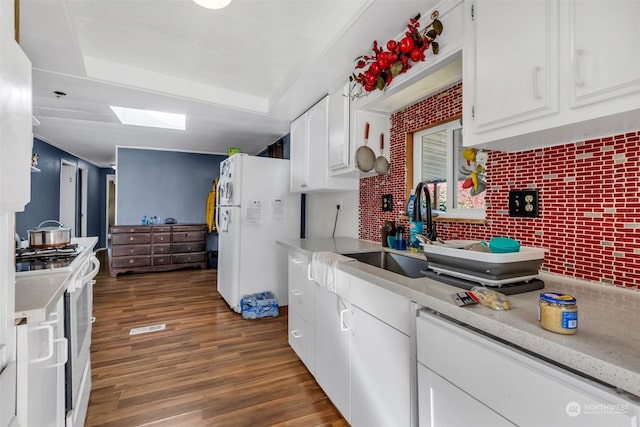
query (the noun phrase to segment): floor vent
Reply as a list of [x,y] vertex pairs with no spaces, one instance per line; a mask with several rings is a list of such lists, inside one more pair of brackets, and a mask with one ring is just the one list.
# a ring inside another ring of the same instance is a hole
[[131,329],[129,335],[135,335],[152,332],[158,331],[166,329],[166,324],[156,324],[158,325],[154,325],[141,327]]

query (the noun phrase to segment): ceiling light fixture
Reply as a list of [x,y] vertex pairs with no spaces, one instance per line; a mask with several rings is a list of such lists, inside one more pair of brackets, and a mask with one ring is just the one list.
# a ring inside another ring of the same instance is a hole
[[185,123],[186,119],[184,114],[179,114],[129,108],[122,107],[110,106],[122,124],[151,127],[180,130],[185,130]]
[[232,0],[193,0],[195,3],[202,7],[210,9],[221,9],[227,6],[231,3]]

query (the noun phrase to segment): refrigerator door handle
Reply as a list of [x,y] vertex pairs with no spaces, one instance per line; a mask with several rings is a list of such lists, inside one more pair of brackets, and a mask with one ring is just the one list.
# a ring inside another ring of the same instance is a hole
[[220,224],[219,220],[220,208],[220,194],[221,182],[222,181],[218,180],[215,197],[216,197],[215,203],[214,214],[214,220],[215,226],[217,231],[220,232]]

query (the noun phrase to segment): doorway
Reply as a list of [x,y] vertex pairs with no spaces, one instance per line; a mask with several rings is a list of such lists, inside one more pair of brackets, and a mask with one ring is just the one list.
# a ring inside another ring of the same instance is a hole
[[76,179],[77,165],[63,159],[61,160],[60,181],[60,214],[59,221],[66,227],[71,229],[71,236],[75,236],[76,222],[76,200],[77,196]]
[[110,231],[112,226],[115,225],[116,199],[116,178],[115,174],[107,174],[106,177],[106,219],[107,217],[105,234],[106,238],[106,247],[109,248],[111,247],[111,236]]
[[78,168],[79,174],[80,192],[81,196],[80,201],[80,237],[87,237],[87,219],[88,197],[88,168],[81,166]]

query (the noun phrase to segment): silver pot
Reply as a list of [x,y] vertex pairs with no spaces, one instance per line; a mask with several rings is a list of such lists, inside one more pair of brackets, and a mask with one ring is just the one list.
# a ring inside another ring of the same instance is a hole
[[[63,226],[60,222],[53,220],[47,220],[40,223],[34,230],[28,230],[29,240],[29,247],[33,248],[56,247],[67,246],[71,240],[71,229]],[[56,223],[58,226],[50,226],[44,227],[42,226],[47,223]]]

